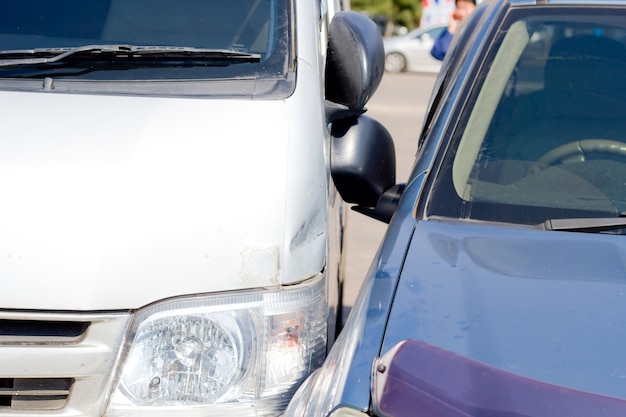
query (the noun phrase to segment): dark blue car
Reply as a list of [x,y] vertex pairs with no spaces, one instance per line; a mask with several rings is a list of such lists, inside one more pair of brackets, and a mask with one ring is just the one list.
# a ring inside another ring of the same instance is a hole
[[420,148],[408,182],[389,189],[374,208],[356,207],[359,211],[389,223],[389,228],[347,323],[322,368],[304,383],[287,410],[286,416],[546,417],[626,417],[626,96],[626,1],[483,1],[457,34],[436,82],[418,142]]

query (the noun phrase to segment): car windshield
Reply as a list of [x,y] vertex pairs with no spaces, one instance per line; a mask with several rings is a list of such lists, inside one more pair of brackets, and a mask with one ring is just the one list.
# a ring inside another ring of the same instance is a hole
[[538,224],[554,219],[602,217],[623,217],[626,212],[626,62],[626,13],[604,12],[598,7],[592,11],[583,7],[547,7],[540,10],[511,12],[495,41],[497,46],[486,60],[465,105],[436,179],[426,215],[525,224]]
[[0,78],[37,78],[94,79],[103,80],[261,78],[284,77],[289,70],[292,39],[291,32],[291,2],[286,0],[69,0],[23,0],[4,3],[0,8]]

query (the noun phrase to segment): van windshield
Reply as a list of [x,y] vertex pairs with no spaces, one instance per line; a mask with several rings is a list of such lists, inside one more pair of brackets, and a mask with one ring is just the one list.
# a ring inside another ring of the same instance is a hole
[[22,0],[18,2],[8,2],[0,6],[0,78],[80,78],[104,80],[141,80],[251,78],[257,79],[285,77],[290,70],[289,65],[292,46],[290,1],[283,0],[65,0],[61,2],[48,0]]

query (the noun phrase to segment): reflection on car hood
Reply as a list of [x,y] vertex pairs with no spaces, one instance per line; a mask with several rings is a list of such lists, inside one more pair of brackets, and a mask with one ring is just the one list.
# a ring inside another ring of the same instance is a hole
[[401,276],[386,335],[384,352],[405,338],[420,340],[458,354],[521,376],[565,387],[611,396],[626,398],[626,357],[624,350],[626,331],[621,319],[626,315],[626,241],[621,236],[542,231],[508,227],[498,227],[454,222],[418,222]]
[[450,352],[423,342],[409,340],[400,343],[376,363],[374,377],[374,398],[375,415],[402,417],[413,417],[416,409],[430,416],[447,417],[490,416],[511,416],[524,417],[585,416],[623,417],[626,413],[626,401],[618,399],[565,388],[523,377]]

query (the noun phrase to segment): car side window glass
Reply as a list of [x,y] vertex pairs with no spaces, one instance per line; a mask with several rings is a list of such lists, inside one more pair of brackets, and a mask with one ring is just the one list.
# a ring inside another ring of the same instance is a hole
[[431,29],[425,32],[424,32],[416,38],[422,42],[434,42],[435,39],[439,38],[445,29],[444,27],[439,27]]
[[[441,99],[449,93],[451,86],[450,80],[456,79],[455,74],[458,70],[462,60],[451,57],[446,59],[438,75],[433,88],[433,93],[429,101],[423,127],[418,144],[418,149],[421,148],[432,125],[438,119],[434,116],[437,115],[446,101]],[[459,28],[456,37],[460,38],[458,42],[453,41],[448,52],[449,54],[453,55],[458,43],[460,50],[464,50],[467,46],[472,34],[476,26],[485,12],[486,7],[478,7],[474,12],[474,18],[465,20]],[[441,28],[439,33],[441,34],[445,28]]]

